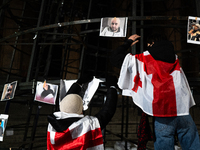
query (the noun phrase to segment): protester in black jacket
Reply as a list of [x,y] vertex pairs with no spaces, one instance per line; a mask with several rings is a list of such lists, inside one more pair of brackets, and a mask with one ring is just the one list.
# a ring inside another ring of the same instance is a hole
[[[148,121],[146,117],[149,115],[153,116],[154,133],[154,149],[158,150],[163,149],[174,149],[175,139],[174,137],[177,135],[182,149],[200,149],[200,145],[199,136],[196,126],[189,112],[189,108],[196,104],[195,103],[188,85],[188,83],[183,71],[178,62],[178,58],[175,54],[173,44],[169,41],[167,39],[165,35],[158,33],[154,33],[148,37],[147,42],[147,49],[141,54],[126,54],[129,52],[126,52],[128,48],[138,42],[137,38],[141,37],[136,34],[130,36],[126,42],[115,50],[113,52],[111,57],[111,61],[113,65],[119,68],[123,67],[122,68],[120,74],[118,86],[122,89],[127,89],[131,91],[133,100],[137,106],[138,106],[148,114],[142,114],[141,121],[138,132],[138,149],[146,149],[146,145],[149,139],[152,139],[152,135],[149,128]],[[140,87],[141,91],[139,92],[135,89],[135,85]],[[144,82],[150,79],[149,86]],[[151,107],[156,104],[154,103],[158,103],[157,107]],[[133,89],[131,83],[133,82],[135,83]],[[148,95],[151,90],[153,94]],[[148,106],[147,102],[152,102],[152,105],[150,103]],[[133,81],[130,77],[135,77]],[[147,74],[152,77],[148,78]],[[171,97],[170,94],[175,94]],[[172,80],[171,85],[170,82],[171,78]],[[137,72],[138,76],[134,72]],[[144,67],[143,70],[140,68]],[[156,97],[158,99],[153,99]],[[156,89],[156,92],[153,90]],[[150,71],[154,70],[154,72]]]
[[[171,42],[169,42],[165,36],[161,34],[155,33],[154,33],[147,38],[147,49],[152,56],[155,60],[159,60],[170,63],[174,63],[175,61],[175,55],[174,48]],[[127,50],[132,46],[136,44],[139,40],[140,36],[136,34],[132,35],[121,45],[112,51],[111,54],[110,58],[111,62],[112,65],[120,69],[123,62],[125,57],[128,53]],[[158,41],[160,42],[157,42]]]
[[[74,124],[75,123],[80,124],[81,127],[77,127],[83,129],[83,131],[86,126],[93,126],[93,124],[99,124],[100,126],[100,130],[103,130],[112,118],[113,117],[116,110],[117,101],[118,99],[116,87],[117,87],[117,78],[111,78],[108,80],[106,82],[108,88],[107,90],[106,101],[104,105],[100,111],[95,115],[93,117],[89,116],[85,117],[82,115],[83,106],[82,103],[78,103],[79,99],[82,100],[82,98],[77,94],[79,94],[81,90],[82,84],[87,82],[92,79],[87,77],[85,78],[81,78],[79,79],[71,86],[66,95],[63,99],[60,104],[60,111],[48,116],[49,128],[48,126],[47,145],[47,149],[49,150],[54,149],[58,149],[63,146],[70,147],[70,143],[65,142],[64,143],[64,138],[58,140],[63,142],[57,143],[52,142],[52,138],[50,135],[54,132],[55,134],[60,136],[61,133],[67,132],[68,128],[70,130]],[[82,146],[86,145],[86,147],[88,147],[88,143],[91,143],[95,140],[89,139],[85,139],[90,141],[83,143],[79,142],[79,148]],[[97,133],[90,135],[95,139],[94,135],[102,136],[102,133]],[[87,118],[84,120],[89,120],[90,123],[82,123],[84,119],[85,118]],[[54,139],[59,136],[53,136],[53,141],[57,141]],[[71,117],[66,117],[62,118],[62,115],[70,116]],[[96,123],[94,123],[93,118],[97,119]],[[71,104],[70,104],[73,100],[75,105]],[[76,143],[78,142],[72,140],[72,142]],[[62,114],[59,117],[58,114],[58,113]],[[72,148],[74,146],[77,148],[75,143]]]

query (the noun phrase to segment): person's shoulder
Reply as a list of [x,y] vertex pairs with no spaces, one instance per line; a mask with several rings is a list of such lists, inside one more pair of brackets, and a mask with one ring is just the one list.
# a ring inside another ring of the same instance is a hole
[[101,30],[101,34],[105,34],[108,30],[109,32],[108,28],[110,27],[105,27]]
[[109,30],[109,26],[107,26],[102,29],[104,30],[102,31]]

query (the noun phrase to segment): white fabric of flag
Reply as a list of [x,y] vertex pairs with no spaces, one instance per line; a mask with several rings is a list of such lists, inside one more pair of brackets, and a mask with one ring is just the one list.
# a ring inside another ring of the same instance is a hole
[[152,57],[148,51],[142,52],[144,53],[134,55],[130,54],[127,54],[122,65],[118,82],[118,86],[123,90],[123,95],[127,96],[131,96],[133,98],[133,102],[138,106],[146,113],[153,116],[162,117],[167,117],[187,115],[189,114],[189,108],[195,104],[193,97],[191,93],[189,85],[185,75],[181,67],[180,68],[178,57],[174,63],[169,63],[157,60]]
[[48,125],[47,142],[47,150],[71,150],[69,149],[78,150],[104,150],[103,142],[103,138],[99,122],[97,118],[90,116],[86,116],[84,117],[78,121],[73,123],[74,124],[70,125],[68,129],[62,132],[56,132],[52,126],[51,125],[51,124]]

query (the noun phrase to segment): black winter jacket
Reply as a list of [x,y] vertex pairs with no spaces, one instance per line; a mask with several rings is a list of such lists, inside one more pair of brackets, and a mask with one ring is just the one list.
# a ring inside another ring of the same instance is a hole
[[[107,90],[107,94],[106,101],[103,107],[102,108],[95,116],[99,121],[102,131],[113,117],[116,110],[117,100],[118,100],[117,91],[115,88],[110,88]],[[55,116],[53,115],[49,115],[47,118],[49,123],[50,123],[57,132],[61,132],[67,129],[72,123],[77,121],[82,118],[76,117],[57,120]],[[69,89],[67,94],[77,94],[81,91],[81,87],[76,83],[74,83]]]
[[[164,41],[159,41],[154,43],[152,47],[149,47],[148,51],[155,60],[160,60],[164,62],[173,63],[175,62],[175,55],[174,48],[173,44],[169,41],[163,40]],[[122,62],[123,64],[124,59],[128,52],[127,53],[128,47],[129,49],[131,45],[133,41],[134,40],[129,39],[128,40],[124,42],[125,43],[121,45],[116,49],[111,51],[111,53],[110,60],[112,65],[118,68],[121,68]]]

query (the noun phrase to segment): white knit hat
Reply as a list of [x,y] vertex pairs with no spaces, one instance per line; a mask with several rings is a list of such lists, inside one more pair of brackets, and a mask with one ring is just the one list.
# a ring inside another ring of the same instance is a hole
[[62,112],[71,113],[82,114],[83,107],[83,103],[82,99],[79,95],[75,94],[70,94],[66,96],[65,96],[60,103],[60,111]]

